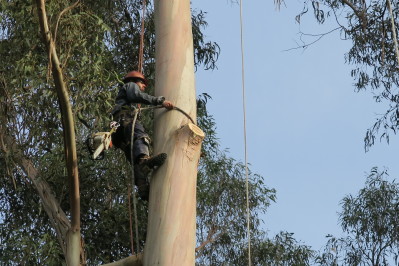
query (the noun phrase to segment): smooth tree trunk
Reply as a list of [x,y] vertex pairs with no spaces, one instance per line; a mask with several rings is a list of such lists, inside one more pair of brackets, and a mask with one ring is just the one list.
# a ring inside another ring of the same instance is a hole
[[[201,143],[204,136],[203,132],[182,113],[176,110],[161,109],[155,114],[154,131],[154,155],[165,151],[168,155],[168,160],[152,175],[149,205],[149,213],[146,242],[143,260],[143,265],[195,265],[196,225],[196,191],[197,169],[199,160]],[[196,101],[194,71],[194,62],[190,4],[190,0],[155,0],[156,62],[156,71],[155,94],[164,96],[185,112],[196,122]]]
[[48,51],[49,59],[49,63],[51,67],[53,77],[62,115],[62,121],[64,137],[64,141],[66,164],[67,169],[70,194],[71,210],[71,226],[67,232],[66,247],[66,259],[67,265],[71,266],[80,265],[80,259],[84,260],[84,253],[81,247],[80,220],[80,201],[79,182],[76,145],[75,132],[75,127],[71,104],[70,105],[69,99],[70,99],[67,86],[64,81],[62,69],[58,57],[55,45],[48,22],[44,0],[36,0],[40,27],[44,42]]

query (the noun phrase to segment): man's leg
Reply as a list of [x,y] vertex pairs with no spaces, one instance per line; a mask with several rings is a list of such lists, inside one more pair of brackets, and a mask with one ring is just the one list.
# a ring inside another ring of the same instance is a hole
[[152,169],[161,166],[165,162],[167,155],[163,153],[153,157],[149,157],[149,151],[150,139],[144,128],[141,124],[136,122],[134,130],[135,141],[133,146],[134,158],[135,180],[140,198],[144,200],[148,200],[149,194],[149,182],[148,177]]

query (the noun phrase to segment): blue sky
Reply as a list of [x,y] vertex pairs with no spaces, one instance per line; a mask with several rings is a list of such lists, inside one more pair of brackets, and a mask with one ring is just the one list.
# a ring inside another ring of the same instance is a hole
[[[282,51],[297,46],[299,29],[307,33],[323,33],[335,28],[335,24],[321,26],[316,24],[310,13],[302,20],[300,27],[295,21],[295,17],[302,9],[303,1],[287,1],[287,6],[277,11],[272,1],[251,0],[243,2],[246,95],[248,160],[251,170],[263,176],[267,185],[277,190],[277,202],[272,204],[264,218],[264,227],[270,237],[282,230],[294,233],[296,239],[318,251],[326,243],[325,235],[330,234],[338,236],[342,233],[338,223],[339,202],[345,195],[357,193],[364,185],[365,178],[373,166],[388,168],[391,179],[399,177],[399,166],[396,159],[399,151],[397,137],[392,136],[390,144],[378,143],[365,154],[363,140],[367,129],[384,110],[384,106],[375,103],[370,92],[354,93],[353,80],[350,76],[351,66],[345,64],[344,55],[350,47],[350,42],[340,40],[338,32],[330,34],[305,50]],[[241,75],[239,6],[227,0],[193,0],[192,6],[207,12],[208,28],[204,31],[207,38],[218,43],[222,49],[217,70],[211,71],[199,70],[196,74],[197,94],[205,92],[212,96],[209,107],[217,122],[217,131],[223,148],[228,148],[234,158],[244,161],[243,121]]]

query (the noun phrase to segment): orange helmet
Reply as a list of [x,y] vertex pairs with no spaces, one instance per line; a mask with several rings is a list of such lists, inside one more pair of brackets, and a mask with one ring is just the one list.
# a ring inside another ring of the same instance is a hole
[[143,74],[141,72],[137,71],[130,71],[132,72],[128,72],[125,76],[123,80],[125,82],[129,79],[139,79],[143,81],[143,83],[147,85],[147,81]]

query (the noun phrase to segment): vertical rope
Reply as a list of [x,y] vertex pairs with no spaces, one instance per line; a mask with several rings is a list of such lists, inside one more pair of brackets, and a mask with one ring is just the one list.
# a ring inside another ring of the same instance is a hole
[[393,36],[393,40],[395,45],[395,49],[396,57],[399,65],[399,51],[397,39],[396,33],[396,29],[394,19],[391,3],[391,1],[389,0],[385,1],[387,2],[389,9],[391,21],[392,30]]
[[133,233],[132,214],[131,207],[131,187],[129,183],[128,188],[128,202],[129,216],[130,234],[131,253],[132,255],[134,254]]
[[252,265],[251,260],[251,245],[250,224],[250,220],[249,197],[249,179],[247,157],[247,147],[246,124],[246,112],[245,89],[245,79],[244,56],[244,52],[243,29],[243,23],[242,0],[240,0],[240,29],[241,51],[241,57],[242,79],[242,87],[243,117],[244,139],[245,166],[246,180],[246,198],[247,220],[247,227],[248,249],[248,265],[250,266]]
[[133,155],[134,157],[133,151],[134,131],[134,129],[138,114],[138,112],[136,109],[134,112],[134,118],[132,123],[131,144],[130,149],[131,161],[132,175],[133,197],[134,215],[135,221],[136,241],[137,255],[139,252],[139,242],[138,227],[137,210],[136,205],[137,207],[137,200],[134,192],[135,192],[134,188],[135,184],[134,164],[134,160]]
[[139,72],[143,72],[143,68],[144,46],[144,38],[145,22],[146,4],[146,0],[143,0],[143,7],[141,23],[140,43],[139,48],[139,55],[138,66],[138,70]]

